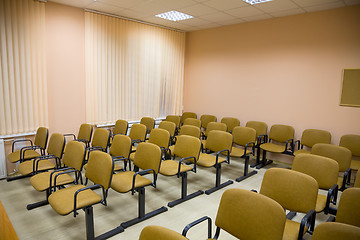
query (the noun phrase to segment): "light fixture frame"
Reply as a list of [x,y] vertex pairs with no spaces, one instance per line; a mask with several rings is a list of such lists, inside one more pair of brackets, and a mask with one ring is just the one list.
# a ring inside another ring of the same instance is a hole
[[172,21],[174,21],[175,22],[184,20],[194,18],[194,17],[185,13],[179,12],[175,10],[171,10],[173,11],[170,11],[162,13],[155,15],[157,17]]

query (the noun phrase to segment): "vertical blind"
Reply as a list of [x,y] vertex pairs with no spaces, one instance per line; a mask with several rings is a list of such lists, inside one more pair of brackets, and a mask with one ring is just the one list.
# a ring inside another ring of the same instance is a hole
[[36,130],[40,126],[47,125],[46,77],[45,54],[45,4],[34,0],[0,0],[0,75],[1,79],[0,90],[0,135],[5,135],[29,132]]
[[95,124],[113,122],[118,119],[137,120],[144,116],[155,117],[161,117],[170,114],[180,114],[182,109],[182,101],[184,70],[185,38],[185,33],[153,26],[92,12],[85,12],[85,37],[86,59],[86,113],[87,121]]

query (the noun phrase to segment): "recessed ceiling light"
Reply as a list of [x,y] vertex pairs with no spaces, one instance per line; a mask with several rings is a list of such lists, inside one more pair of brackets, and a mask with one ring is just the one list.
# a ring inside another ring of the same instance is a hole
[[154,16],[169,20],[174,21],[178,21],[193,18],[193,16],[183,13],[174,10],[172,11],[162,13]]
[[243,1],[252,5],[271,1],[273,0],[243,0]]

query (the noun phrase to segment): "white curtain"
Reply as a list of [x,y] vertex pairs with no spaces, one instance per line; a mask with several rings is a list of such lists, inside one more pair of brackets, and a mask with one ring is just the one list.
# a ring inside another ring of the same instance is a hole
[[0,135],[5,135],[29,132],[36,130],[40,126],[47,125],[46,75],[45,56],[45,4],[34,0],[0,0],[0,75],[1,79],[0,90]]
[[183,84],[185,44],[185,33],[175,31],[91,12],[85,12],[86,78],[86,110],[87,122],[96,123],[106,123],[113,122],[118,119],[137,120],[144,116],[157,118],[172,114],[180,114],[182,109]]

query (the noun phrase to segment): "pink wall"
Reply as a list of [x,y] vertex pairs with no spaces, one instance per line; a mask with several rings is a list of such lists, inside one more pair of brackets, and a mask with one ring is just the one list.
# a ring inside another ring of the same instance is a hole
[[323,129],[332,132],[332,142],[337,145],[341,136],[349,133],[360,134],[360,108],[339,106],[342,78],[342,69],[347,68],[360,68],[360,5],[351,7],[247,23],[200,31],[187,33],[185,68],[184,99],[184,111],[195,111],[199,116],[206,113],[216,115],[219,121],[223,116],[232,116],[240,119],[241,125],[245,125],[248,120],[255,120],[264,121],[270,126],[277,123],[290,125],[294,126],[297,138],[300,138],[303,130],[309,128]]

